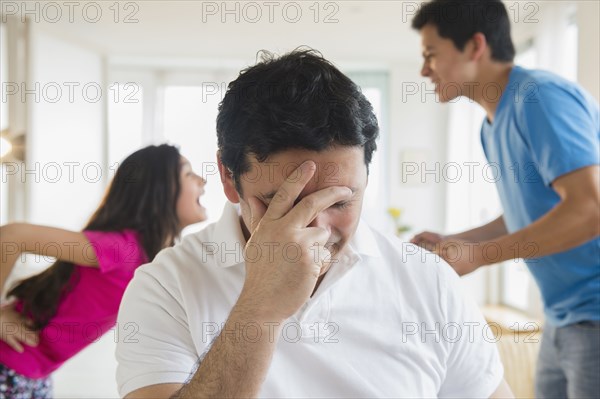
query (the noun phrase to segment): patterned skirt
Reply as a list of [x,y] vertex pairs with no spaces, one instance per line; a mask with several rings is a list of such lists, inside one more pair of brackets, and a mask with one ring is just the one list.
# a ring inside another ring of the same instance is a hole
[[29,378],[17,373],[13,370],[8,368],[0,363],[0,399],[43,399],[52,398],[52,382],[50,377],[38,379]]

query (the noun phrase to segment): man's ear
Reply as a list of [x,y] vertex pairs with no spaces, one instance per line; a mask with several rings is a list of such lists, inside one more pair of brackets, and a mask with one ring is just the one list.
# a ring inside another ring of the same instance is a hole
[[480,32],[476,32],[472,37],[473,47],[472,51],[470,55],[471,60],[476,61],[480,60],[484,54],[487,49],[488,49],[487,40],[484,34]]
[[228,168],[224,166],[221,160],[220,151],[217,151],[217,157],[218,167],[221,181],[223,185],[224,192],[228,200],[233,203],[240,203],[240,198],[235,186],[232,173]]

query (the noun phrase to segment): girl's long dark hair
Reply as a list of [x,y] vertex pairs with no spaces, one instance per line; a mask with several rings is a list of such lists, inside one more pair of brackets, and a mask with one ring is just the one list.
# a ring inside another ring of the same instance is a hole
[[[161,249],[173,245],[180,232],[180,227],[176,209],[176,203],[180,190],[179,176],[180,172],[180,156],[178,148],[164,144],[159,146],[149,146],[135,152],[125,159],[117,170],[101,204],[90,219],[83,230],[106,231],[120,231],[129,229],[137,231],[142,248],[150,261]],[[69,291],[77,276],[73,273],[75,269],[74,264],[59,260],[43,272],[20,282],[8,292],[8,296],[14,296],[23,302],[22,313],[32,319],[34,328],[38,330],[47,325],[56,312],[61,298]]]

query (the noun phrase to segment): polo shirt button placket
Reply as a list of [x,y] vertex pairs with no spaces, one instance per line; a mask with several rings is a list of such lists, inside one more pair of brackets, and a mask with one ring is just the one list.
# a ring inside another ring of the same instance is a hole
[[326,327],[328,322],[330,310],[330,293],[323,293],[317,300],[315,303],[310,304],[303,314],[300,320],[299,320],[302,332],[302,337],[303,341],[310,341],[316,343],[320,342],[330,333]]

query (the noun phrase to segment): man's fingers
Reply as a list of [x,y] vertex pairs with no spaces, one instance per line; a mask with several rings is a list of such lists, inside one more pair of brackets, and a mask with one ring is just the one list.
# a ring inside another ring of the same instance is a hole
[[410,240],[410,242],[429,251],[434,252],[435,252],[435,248],[439,246],[439,243],[429,240],[423,237],[416,237]]
[[288,221],[293,225],[300,228],[307,227],[317,216],[321,212],[336,203],[342,201],[347,200],[351,197],[352,193],[350,188],[343,186],[333,186],[315,192],[303,198],[288,214]]
[[288,176],[284,182],[279,188],[270,203],[264,216],[271,220],[277,220],[287,214],[294,205],[294,203],[306,185],[314,175],[316,168],[316,164],[312,161],[305,161]]
[[267,209],[265,205],[258,199],[254,197],[248,197],[248,203],[250,210],[250,234],[252,234],[265,214]]
[[414,236],[414,237],[410,239],[410,243],[415,244],[420,246],[422,244],[420,244],[422,240],[419,236]]
[[424,240],[426,232],[423,232],[416,235],[411,238],[410,242],[414,244],[420,245],[420,243]]
[[419,242],[418,245],[427,250],[431,252],[437,252],[440,246],[439,243],[423,240]]
[[417,245],[430,251],[434,251],[435,247],[439,245],[439,243],[443,241],[443,237],[439,234],[425,231],[413,237],[410,242]]

